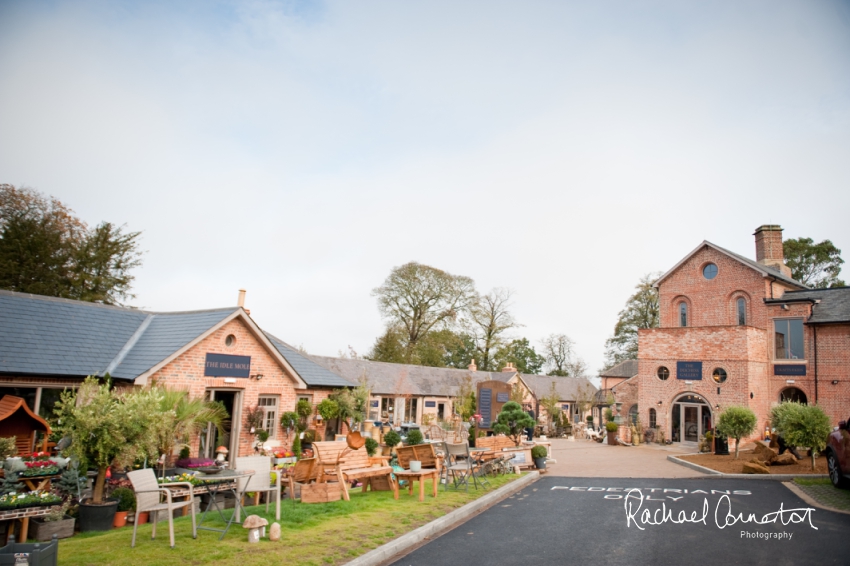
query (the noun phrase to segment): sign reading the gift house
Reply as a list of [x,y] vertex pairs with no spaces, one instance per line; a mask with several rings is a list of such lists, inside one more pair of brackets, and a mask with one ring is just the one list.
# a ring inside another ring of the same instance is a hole
[[205,361],[204,375],[215,377],[227,377],[248,378],[250,374],[251,356],[241,356],[207,353]]

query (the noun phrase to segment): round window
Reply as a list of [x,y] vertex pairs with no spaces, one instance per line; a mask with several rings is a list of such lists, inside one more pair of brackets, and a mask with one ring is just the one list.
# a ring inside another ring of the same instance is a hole
[[236,339],[234,335],[230,334],[225,339],[225,346],[229,348],[234,346],[236,342]]
[[668,368],[664,366],[660,366],[657,371],[657,375],[660,380],[667,380],[669,377],[670,373]]
[[725,382],[727,378],[727,373],[724,369],[720,368],[715,368],[712,375],[715,382],[721,384]]
[[709,263],[703,267],[703,275],[706,279],[711,280],[715,278],[718,272],[718,269],[716,265],[712,263]]

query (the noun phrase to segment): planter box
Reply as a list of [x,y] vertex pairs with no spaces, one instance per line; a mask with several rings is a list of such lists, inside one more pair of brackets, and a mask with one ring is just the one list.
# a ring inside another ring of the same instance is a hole
[[284,458],[273,458],[273,464],[276,465],[283,464],[296,463],[297,459],[298,458],[292,457],[286,457]]
[[49,541],[55,534],[58,539],[68,538],[74,535],[74,531],[76,519],[65,514],[64,520],[46,522],[40,519],[33,519],[30,523],[30,535],[34,540],[41,541]]
[[324,503],[334,501],[339,501],[341,498],[341,490],[338,483],[321,483],[301,485],[301,497],[302,503]]
[[[58,539],[47,544],[35,543],[15,543],[14,537],[10,537],[10,543],[0,549],[0,565],[6,565],[27,564],[31,566],[56,566],[58,555]],[[23,558],[23,563],[18,559]]]

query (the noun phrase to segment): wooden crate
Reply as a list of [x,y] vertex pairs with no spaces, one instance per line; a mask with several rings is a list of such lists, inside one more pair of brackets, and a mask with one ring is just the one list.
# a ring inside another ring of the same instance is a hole
[[369,482],[369,485],[372,491],[391,491],[392,487],[389,482],[388,478],[385,476],[379,476],[377,477],[367,478],[362,481]]
[[334,501],[338,501],[342,498],[339,483],[314,483],[312,484],[305,484],[301,486],[301,499],[302,503],[324,503]]

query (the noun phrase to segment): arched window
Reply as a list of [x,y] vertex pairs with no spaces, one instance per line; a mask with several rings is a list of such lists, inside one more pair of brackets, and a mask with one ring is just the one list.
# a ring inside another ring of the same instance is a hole
[[803,404],[807,404],[807,397],[805,393],[801,390],[797,388],[793,387],[789,387],[780,393],[780,402],[797,402]]
[[656,428],[656,424],[657,420],[656,411],[654,408],[650,408],[649,411],[649,427],[652,428]]
[[737,325],[747,325],[746,306],[746,301],[743,297],[739,297],[736,302],[737,310]]
[[688,327],[688,318],[687,305],[684,301],[679,303],[679,318],[681,327]]
[[638,424],[637,423],[638,417],[638,406],[639,405],[635,404],[629,409],[628,414],[629,422],[634,425]]

